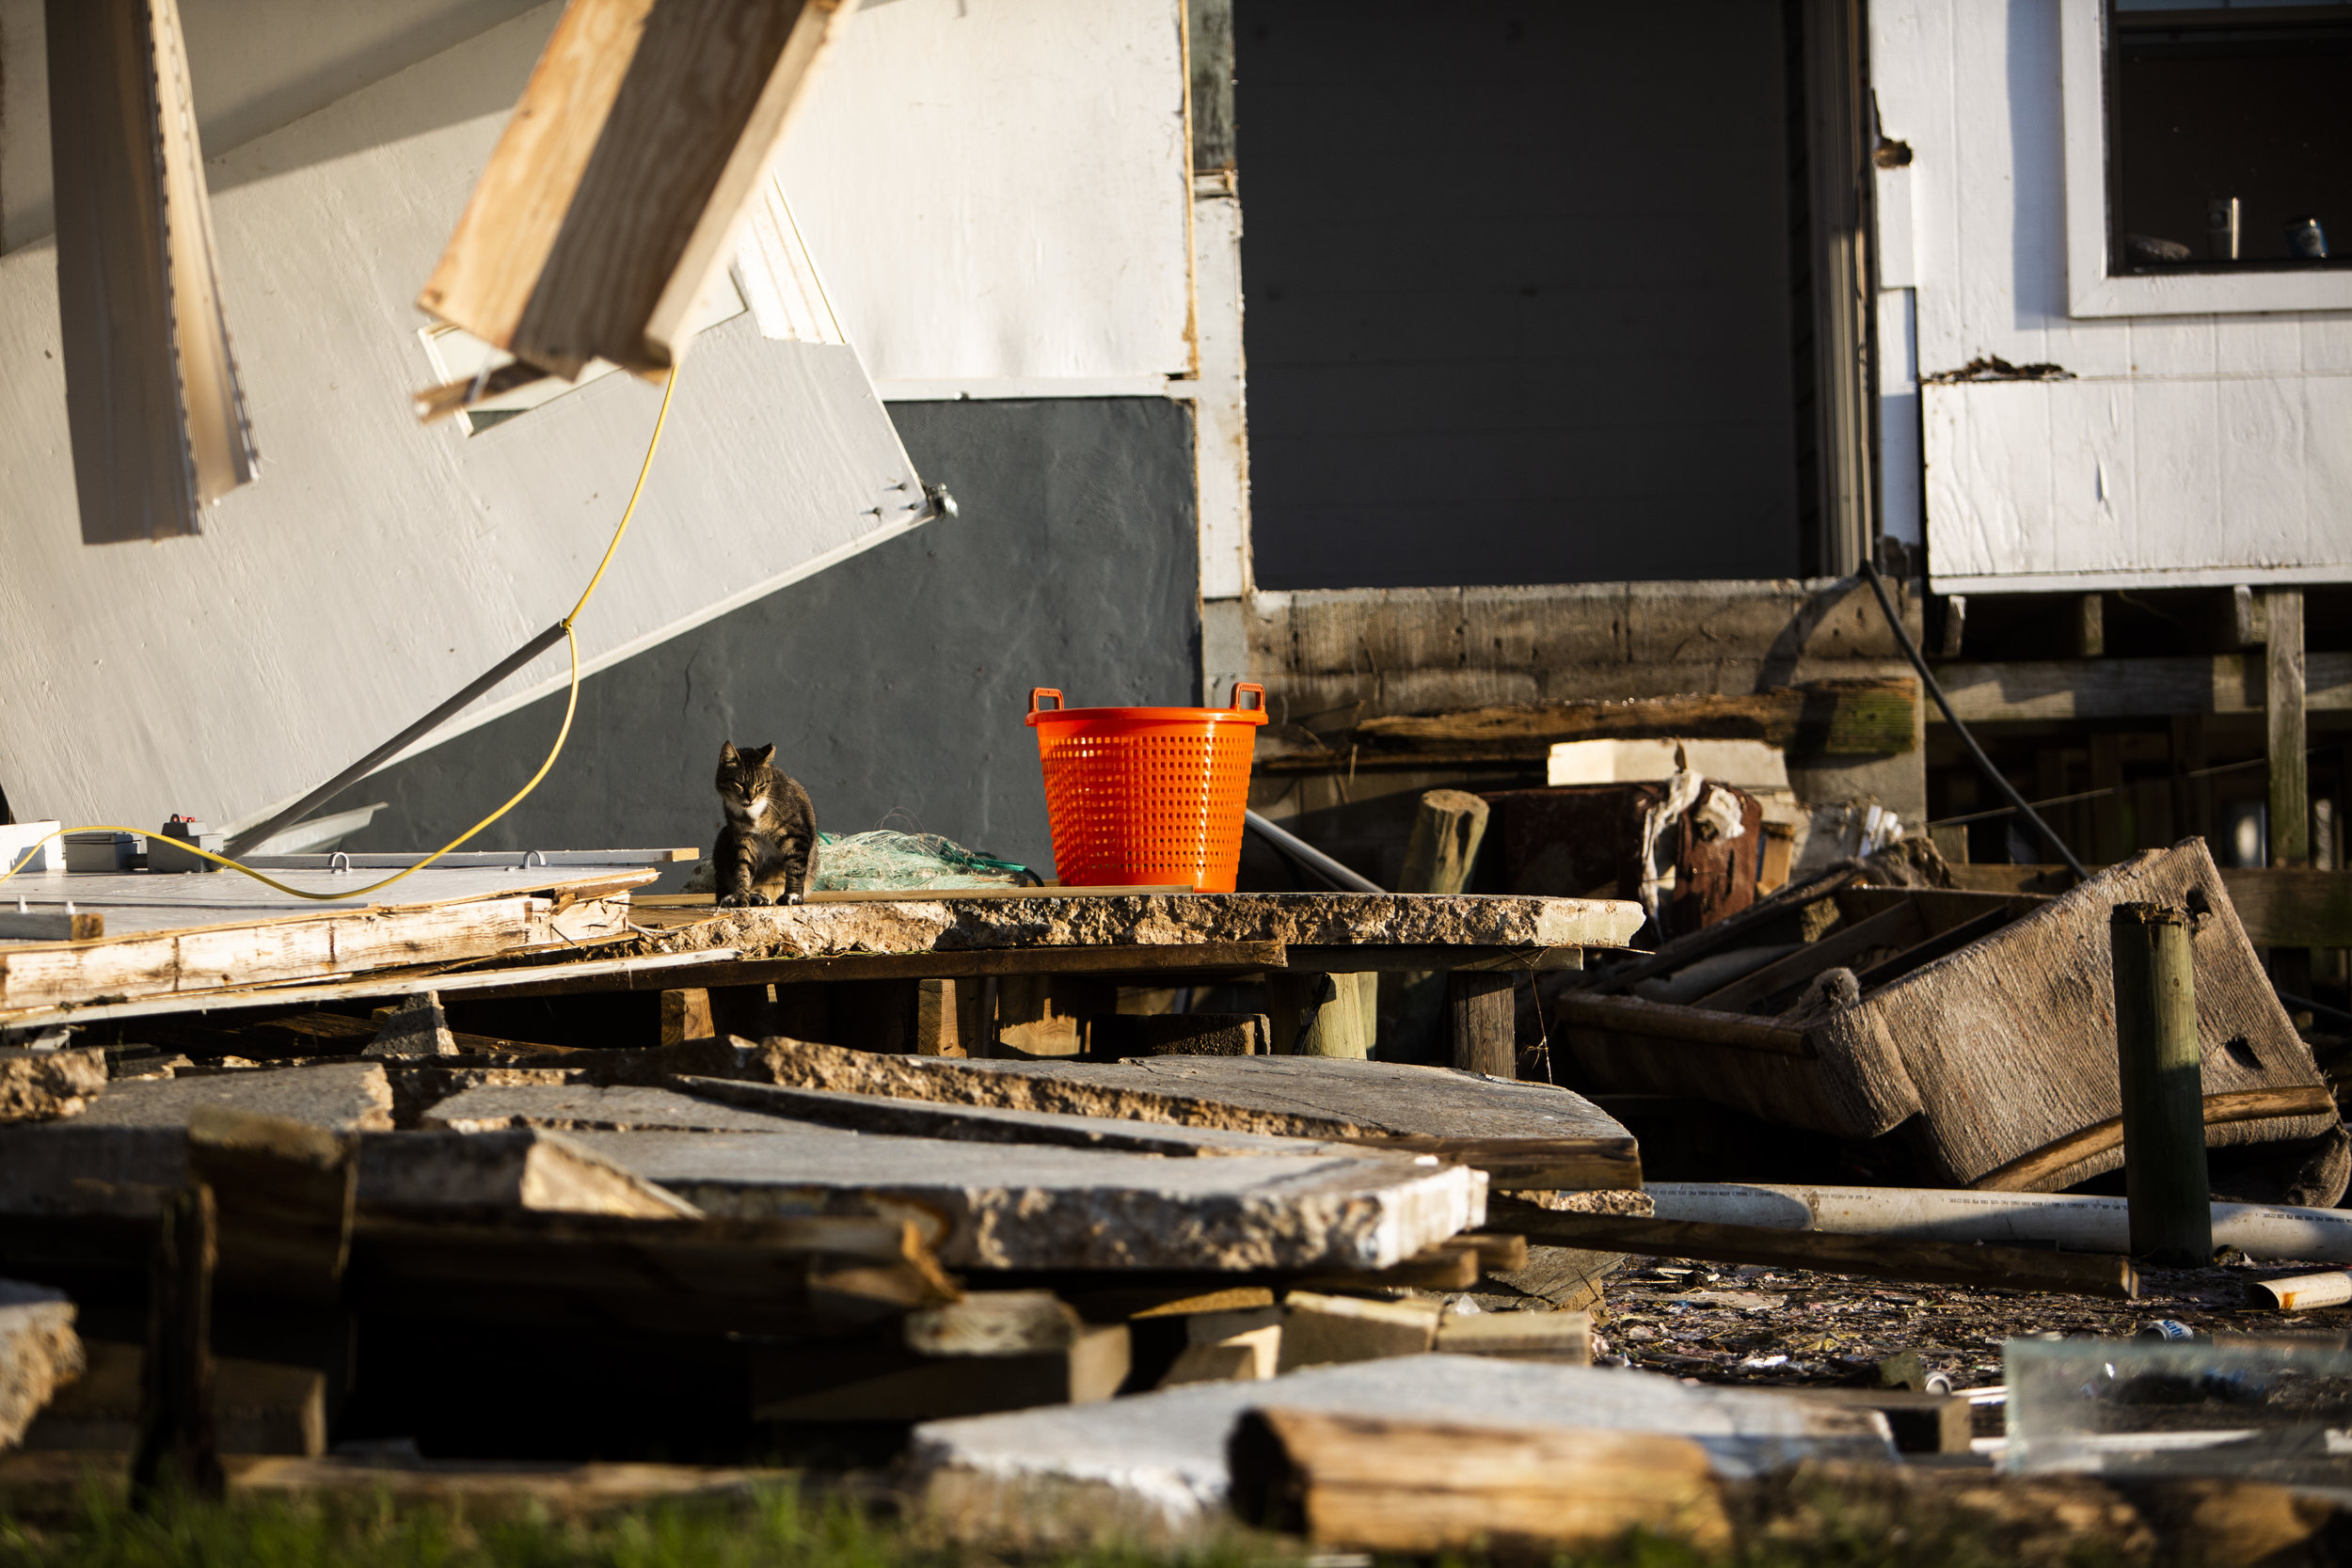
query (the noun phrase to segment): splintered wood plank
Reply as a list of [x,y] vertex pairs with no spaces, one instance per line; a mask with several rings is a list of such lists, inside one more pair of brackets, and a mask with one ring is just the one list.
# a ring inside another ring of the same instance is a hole
[[357,971],[486,957],[552,940],[550,900],[514,896],[399,911],[355,911],[175,934],[107,938],[94,942],[0,949],[0,1016],[80,1003],[159,996],[187,997],[218,989],[345,975]]
[[1530,1189],[1639,1187],[1638,1146],[1623,1126],[1571,1091],[1433,1068],[1339,1058],[1284,1056],[1133,1058],[1120,1063],[935,1059],[883,1055],[773,1038],[760,1048],[765,1072],[780,1084],[888,1098],[944,1101],[1139,1122],[1216,1128],[1283,1137],[1333,1140],[1454,1160],[1486,1171],[1501,1186]]
[[1673,736],[1758,739],[1797,752],[1887,755],[1915,750],[1915,680],[1903,676],[1831,680],[1748,694],[1706,693],[1615,701],[1573,701],[1484,707],[1432,715],[1375,717],[1356,726],[1355,736],[1374,749],[1440,751],[1450,755],[1541,760],[1557,742],[1592,738]]
[[735,232],[820,56],[852,7],[832,0],[570,0],[434,274],[418,298],[421,308],[530,362],[573,378],[594,358],[651,374],[677,362],[697,304],[732,250]]

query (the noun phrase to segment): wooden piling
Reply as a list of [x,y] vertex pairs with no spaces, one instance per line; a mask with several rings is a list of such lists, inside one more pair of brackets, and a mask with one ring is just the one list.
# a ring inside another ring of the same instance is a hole
[[225,1493],[225,1477],[218,1455],[214,1403],[215,1369],[211,1342],[213,1284],[217,1254],[217,1228],[213,1190],[200,1182],[166,1195],[151,1259],[139,1442],[132,1468],[131,1488],[134,1498],[146,1505],[176,1489],[191,1496],[216,1499]]
[[2122,903],[2112,910],[2110,929],[2131,1252],[2165,1267],[2203,1266],[2212,1257],[2211,1195],[2206,1163],[2200,1052],[2188,916],[2185,911],[2153,904]]

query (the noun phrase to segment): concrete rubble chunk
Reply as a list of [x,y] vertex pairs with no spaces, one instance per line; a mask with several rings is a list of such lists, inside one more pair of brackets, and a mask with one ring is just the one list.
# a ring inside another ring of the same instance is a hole
[[1185,945],[1210,942],[1275,942],[1302,945],[1624,946],[1645,918],[1640,905],[1627,900],[1515,895],[1415,895],[1311,893],[1246,893],[858,902],[712,911],[712,918],[643,941],[632,951],[652,954],[724,947],[761,957],[1111,945]]
[[546,1085],[522,1084],[471,1087],[446,1098],[423,1112],[420,1122],[423,1129],[478,1132],[513,1128],[536,1128],[558,1131],[771,1132],[787,1130],[792,1124],[776,1117],[669,1090],[628,1085]]
[[1805,1459],[1891,1465],[1895,1456],[1884,1418],[1871,1410],[1777,1394],[1697,1386],[1638,1372],[1441,1354],[1286,1373],[1270,1381],[1200,1384],[1120,1400],[1106,1406],[1053,1408],[923,1424],[914,1433],[908,1468],[920,1504],[961,1539],[1057,1547],[1128,1537],[1174,1542],[1204,1537],[1230,1522],[1227,1443],[1245,1410],[1278,1408],[1512,1427],[1549,1427],[1678,1434],[1697,1442],[1721,1478],[1749,1479]]
[[1148,1269],[1191,1271],[1387,1268],[1484,1221],[1486,1181],[1476,1170],[1377,1154],[1253,1156],[1194,1160],[1021,1145],[974,1145],[779,1123],[790,1130],[773,1132],[576,1132],[570,1137],[715,1215],[753,1217],[815,1213],[879,1213],[915,1220],[947,1267]]
[[649,1218],[695,1218],[700,1212],[675,1195],[563,1133],[529,1129],[471,1133],[434,1131],[370,1134],[361,1140],[358,1189],[361,1210],[477,1210],[581,1213]]
[[771,1037],[761,1045],[757,1069],[778,1084],[803,1088],[1157,1124],[1214,1128],[1280,1137],[1343,1140],[1438,1154],[1486,1169],[1502,1185],[1524,1188],[1629,1188],[1640,1182],[1638,1149],[1629,1130],[1579,1095],[1549,1085],[1506,1081],[1444,1068],[1311,1056],[1157,1056],[1111,1063],[908,1057]]
[[82,1375],[86,1365],[85,1348],[75,1329],[76,1308],[63,1292],[40,1286],[0,1279],[0,1449],[13,1448],[21,1441],[28,1426],[59,1389]]
[[81,1115],[107,1085],[105,1052],[96,1048],[32,1049],[0,1048],[0,1123],[62,1118]]
[[93,1126],[184,1128],[196,1106],[212,1105],[281,1117],[337,1132],[389,1130],[393,1100],[384,1067],[373,1062],[332,1061],[291,1067],[237,1069],[167,1079],[140,1080],[115,1084],[76,1120]]
[[364,1048],[364,1055],[382,1057],[449,1056],[459,1054],[458,1046],[437,992],[428,991],[417,994],[381,1015],[375,1037]]

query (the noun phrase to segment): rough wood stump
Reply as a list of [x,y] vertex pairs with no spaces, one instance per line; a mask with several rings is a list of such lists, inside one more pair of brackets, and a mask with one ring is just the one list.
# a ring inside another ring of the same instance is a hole
[[1449,1027],[1450,1064],[1456,1069],[1508,1079],[1517,1077],[1515,977],[1510,972],[1455,971],[1447,975],[1446,1005]]
[[[1459,895],[1466,889],[1486,834],[1491,809],[1485,800],[1463,790],[1430,790],[1422,797],[1407,841],[1398,885],[1399,893]],[[1441,1059],[1445,1052],[1437,1038],[1445,995],[1441,977],[1431,972],[1397,972],[1379,975],[1377,1011],[1390,1045],[1389,1059],[1429,1060]]]
[[166,1196],[150,1264],[149,1301],[139,1444],[132,1465],[131,1494],[145,1506],[173,1489],[215,1500],[225,1494],[225,1475],[218,1457],[214,1404],[215,1371],[211,1341],[213,1278],[216,1259],[216,1222],[212,1191],[199,1182]]

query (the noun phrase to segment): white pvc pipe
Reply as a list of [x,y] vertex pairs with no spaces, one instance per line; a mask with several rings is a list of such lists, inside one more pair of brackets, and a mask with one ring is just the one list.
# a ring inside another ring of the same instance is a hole
[[[1645,1185],[1659,1218],[1913,1239],[2053,1245],[2071,1251],[2122,1253],[2129,1252],[2128,1205],[2122,1197],[1925,1189],[1656,1182]],[[2252,1259],[2352,1263],[2352,1211],[2216,1202],[2212,1207],[2214,1244],[2234,1246]]]

